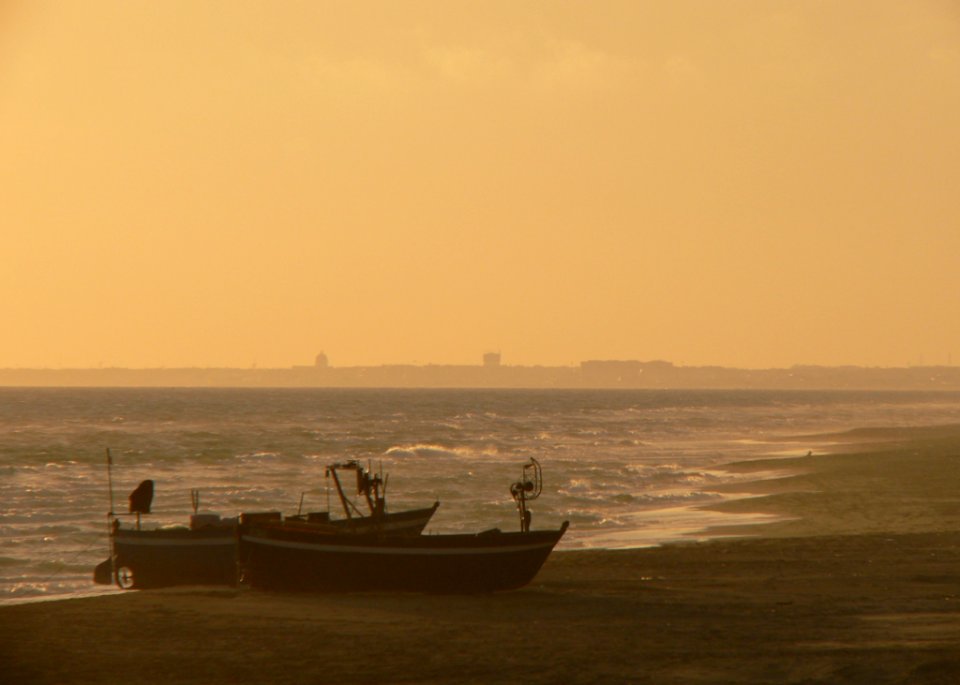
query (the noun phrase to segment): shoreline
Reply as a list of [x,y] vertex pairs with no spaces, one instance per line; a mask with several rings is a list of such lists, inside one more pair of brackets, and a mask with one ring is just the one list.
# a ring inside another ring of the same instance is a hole
[[775,478],[751,479],[714,486],[711,490],[719,493],[744,495],[717,503],[701,505],[702,509],[719,512],[764,514],[788,518],[784,520],[754,525],[715,527],[708,531],[713,534],[782,537],[885,532],[898,533],[930,532],[960,529],[960,425],[926,427],[856,430],[838,434],[810,436],[810,442],[821,445],[828,438],[835,442],[834,448],[801,456],[768,458],[734,462],[719,467],[731,473],[752,474],[777,471]]
[[[830,481],[824,480],[817,486],[811,485],[811,474],[840,470],[832,460],[850,460],[865,452],[894,452],[908,442],[915,448],[921,443],[934,444],[960,442],[960,424],[858,429],[836,433],[820,433],[778,437],[774,442],[800,445],[784,451],[710,466],[708,472],[741,475],[745,478],[704,488],[704,492],[716,493],[724,497],[723,501],[701,504],[692,504],[645,511],[638,516],[660,522],[657,533],[638,534],[638,530],[652,530],[655,526],[623,532],[613,531],[591,538],[591,544],[580,547],[558,547],[553,554],[616,550],[635,550],[674,544],[750,537],[787,536],[819,534],[832,526],[804,526],[801,521],[816,518],[819,507],[805,501]],[[92,587],[54,594],[15,596],[0,599],[0,608],[28,603],[62,601],[111,593],[111,588]],[[708,519],[711,513],[731,516],[731,523],[710,523],[693,519]],[[939,481],[951,484],[950,490],[960,491],[960,471],[957,477]],[[828,486],[824,491],[836,496],[841,488]],[[956,528],[960,531],[960,512],[949,520],[956,520]],[[910,527],[899,526],[892,529],[910,531]],[[851,467],[855,472],[863,467],[855,464]]]
[[709,506],[793,518],[711,531],[717,537],[629,549],[556,550],[530,585],[518,591],[472,596],[403,593],[281,594],[238,588],[190,587],[128,592],[0,606],[0,659],[13,683],[209,683],[213,682],[448,683],[522,682],[527,683],[953,683],[960,678],[960,427],[906,431],[870,444],[858,439],[830,453],[737,462],[724,467],[746,474],[770,473],[773,464],[781,477],[739,482],[720,489],[754,495]]
[[[674,503],[655,509],[648,509],[636,513],[624,529],[615,528],[604,531],[591,532],[589,538],[571,540],[569,535],[559,545],[555,552],[566,551],[606,549],[637,549],[693,539],[705,539],[727,535],[722,529],[728,518],[731,525],[748,526],[779,520],[780,516],[762,513],[739,512],[735,513],[711,512],[699,505]],[[36,589],[18,590],[17,584],[30,585],[34,579],[14,580],[1,588],[0,607],[33,602],[62,601],[104,592],[89,588],[92,570],[79,576],[75,573],[67,579],[66,585],[51,589]],[[109,543],[105,535],[102,541],[103,552],[100,558],[90,562],[90,569],[108,556]],[[59,573],[51,572],[38,585],[44,585],[57,578]],[[709,466],[703,470],[716,476],[723,466]],[[171,518],[168,514],[168,523],[181,524],[181,518]],[[759,445],[764,442],[750,441]]]
[[13,683],[199,683],[203,682],[458,683],[520,682],[539,683],[732,683],[815,682],[842,683],[947,683],[960,676],[960,587],[960,532],[945,532],[744,539],[681,543],[634,550],[578,550],[555,553],[531,585],[520,591],[470,596],[405,593],[285,594],[226,588],[174,588],[0,608],[0,656]]

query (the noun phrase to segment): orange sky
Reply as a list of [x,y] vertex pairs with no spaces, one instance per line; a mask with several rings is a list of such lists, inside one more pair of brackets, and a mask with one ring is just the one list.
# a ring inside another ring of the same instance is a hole
[[396,363],[479,363],[482,352],[500,349],[505,364],[573,364],[588,358],[665,359],[679,364],[759,367],[810,364],[906,365],[960,363],[960,5],[953,1],[747,2],[491,2],[294,2],[83,0],[51,3],[5,3],[0,10],[0,320],[0,367],[155,366],[286,366],[309,363],[323,349],[333,365]]

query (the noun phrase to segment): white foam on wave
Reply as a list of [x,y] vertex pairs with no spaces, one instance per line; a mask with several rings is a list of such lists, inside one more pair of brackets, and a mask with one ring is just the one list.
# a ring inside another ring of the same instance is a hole
[[7,595],[0,593],[0,606],[6,606],[49,601],[61,601],[67,599],[119,594],[125,591],[111,586],[90,586],[88,580],[82,584],[64,584],[54,587],[43,584],[20,583],[13,586]]
[[688,507],[670,507],[629,517],[615,530],[602,531],[578,540],[578,547],[589,548],[623,549],[656,546],[660,544],[685,541],[689,542],[720,537],[741,537],[750,533],[745,530],[737,534],[711,531],[712,528],[758,525],[786,520],[786,517],[764,514],[734,514],[711,511]]
[[385,457],[404,459],[416,458],[433,459],[489,458],[495,458],[500,456],[500,451],[496,446],[485,444],[467,447],[449,447],[436,444],[418,443],[409,445],[399,445],[388,448],[384,453]]

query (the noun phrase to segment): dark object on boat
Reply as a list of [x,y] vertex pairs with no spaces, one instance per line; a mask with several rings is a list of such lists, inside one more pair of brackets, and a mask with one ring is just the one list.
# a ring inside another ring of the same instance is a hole
[[510,492],[517,504],[521,522],[521,531],[526,532],[530,530],[532,512],[526,508],[526,503],[539,497],[542,491],[542,470],[538,461],[531,457],[529,462],[523,467],[521,480],[511,485]]
[[282,525],[248,522],[245,514],[241,515],[240,546],[244,580],[256,588],[275,590],[341,591],[384,590],[442,593],[475,593],[515,589],[530,583],[568,527],[565,521],[559,530],[510,533],[491,531],[475,534],[429,535],[410,537],[375,535],[340,535],[300,530]]
[[530,583],[568,527],[566,521],[555,531],[530,531],[530,513],[525,506],[526,501],[537,497],[543,489],[540,466],[534,459],[524,469],[522,481],[511,486],[511,492],[517,501],[521,519],[521,533],[504,533],[496,529],[474,534],[430,535],[415,537],[388,534],[339,535],[319,529],[311,530],[284,522],[262,521],[242,513],[239,527],[241,564],[244,581],[257,588],[276,590],[339,591],[385,590],[443,593],[474,593],[515,589]]
[[129,496],[129,513],[149,514],[154,492],[154,480],[144,480],[138,486]]

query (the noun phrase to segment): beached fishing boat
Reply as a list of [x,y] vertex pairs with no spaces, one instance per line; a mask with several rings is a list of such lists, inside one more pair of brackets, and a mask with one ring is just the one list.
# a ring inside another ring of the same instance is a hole
[[150,513],[154,489],[153,480],[145,480],[129,495],[129,516],[132,520],[122,521],[123,515],[111,511],[108,515],[110,523],[110,557],[95,568],[94,582],[105,584],[115,582],[122,589],[160,587],[183,584],[236,584],[237,518],[221,518],[218,514],[198,513],[199,493],[195,490],[191,492],[194,507],[189,526],[144,527],[142,516]]
[[[371,469],[365,468],[356,459],[328,466],[325,473],[328,482],[332,482],[343,512],[343,518],[332,518],[329,511],[313,512],[288,516],[282,520],[287,527],[325,533],[358,535],[367,534],[387,534],[405,536],[415,536],[421,533],[439,506],[439,501],[429,507],[388,513],[386,509],[386,492],[388,477],[373,473]],[[340,475],[344,472],[354,472],[356,477],[356,497],[361,500],[359,505],[346,491]]]
[[260,521],[241,526],[241,550],[244,581],[256,588],[273,590],[348,591],[388,590],[445,593],[474,593],[520,588],[532,580],[566,530],[567,522],[555,531],[502,532],[496,529],[476,534],[425,535],[410,537],[370,535],[344,536],[297,530]]
[[151,529],[121,527],[118,520],[111,536],[112,553],[110,558],[97,567],[94,578],[101,582],[114,582],[123,589],[163,587],[177,585],[236,585],[236,553],[237,547],[236,518],[216,525],[203,525],[199,527],[171,527]]
[[565,521],[558,530],[530,531],[531,515],[525,503],[541,493],[540,465],[532,459],[525,467],[523,479],[510,488],[520,512],[521,532],[505,532],[495,529],[473,534],[451,534],[405,537],[386,533],[345,536],[293,526],[258,515],[241,514],[239,527],[241,568],[244,581],[256,588],[275,590],[340,591],[385,590],[443,593],[472,593],[514,589],[524,586],[532,580],[568,527]]
[[[123,589],[140,589],[182,585],[235,585],[237,581],[238,526],[236,517],[222,518],[218,514],[199,513],[199,491],[192,491],[193,513],[188,526],[143,527],[142,515],[149,514],[153,495],[153,481],[142,482],[129,498],[129,516],[136,517],[133,521],[121,522],[121,515],[110,512],[110,558],[98,565],[94,572],[94,582],[106,584],[113,582]],[[280,512],[263,512],[246,518],[263,522],[284,523],[289,529],[340,536],[388,534],[399,537],[419,535],[439,506],[437,501],[431,507],[395,512],[386,512],[385,481],[380,475],[373,475],[356,461],[328,466],[327,473],[335,482],[338,495],[346,514],[344,518],[331,518],[329,512],[298,513],[284,520]],[[357,472],[357,495],[362,497],[367,506],[366,514],[346,493],[338,474],[344,470]]]

